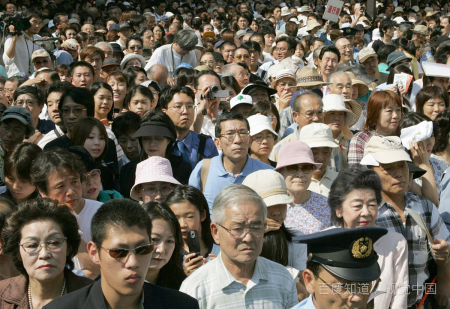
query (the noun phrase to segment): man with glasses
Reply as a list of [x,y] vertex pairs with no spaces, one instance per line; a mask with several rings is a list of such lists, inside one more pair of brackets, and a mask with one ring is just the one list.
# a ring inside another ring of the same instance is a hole
[[349,65],[353,64],[350,62],[354,62],[353,55],[353,46],[349,40],[345,37],[341,37],[335,40],[335,47],[339,50],[341,57],[340,62],[338,63],[342,63],[348,65]]
[[20,87],[25,81],[26,83],[26,78],[22,76],[16,75],[15,76],[9,77],[6,81],[4,85],[4,94],[8,102],[8,106],[11,106],[13,102],[13,96],[16,89]]
[[211,232],[216,243],[220,245],[221,251],[217,258],[209,262],[190,275],[182,284],[180,290],[197,299],[200,308],[215,308],[219,309],[238,308],[290,308],[298,303],[297,289],[291,274],[281,265],[259,256],[262,250],[267,216],[267,208],[261,197],[250,188],[241,184],[232,184],[221,190],[214,202],[212,214]]
[[379,64],[378,60],[378,56],[376,52],[373,48],[369,47],[366,47],[361,50],[358,54],[359,62],[366,68],[368,75],[369,75],[377,79],[377,85],[387,82],[387,80],[388,74],[382,73],[379,72],[378,64]]
[[381,271],[377,261],[378,255],[373,249],[373,244],[381,237],[387,233],[386,229],[375,227],[363,227],[352,229],[333,229],[299,237],[298,242],[307,244],[308,258],[307,267],[302,274],[306,288],[310,296],[291,309],[307,309],[356,308],[366,308],[370,295],[377,288]]
[[31,59],[32,64],[35,72],[34,74],[39,70],[43,68],[53,69],[54,68],[54,64],[52,60],[51,59],[50,54],[44,49],[40,49],[33,52]]
[[273,161],[277,162],[278,158],[278,153],[281,147],[288,142],[300,139],[300,132],[303,127],[309,124],[314,123],[323,123],[324,119],[325,113],[323,109],[323,103],[321,98],[315,93],[311,91],[305,91],[295,97],[293,104],[293,109],[292,113],[294,120],[298,125],[298,129],[277,143],[274,147],[269,159]]
[[[298,43],[293,39],[289,37],[283,36],[284,37],[279,37],[276,41],[275,53],[274,54],[275,60],[271,62],[266,62],[260,66],[257,73],[260,77],[264,79],[265,82],[269,82],[269,78],[268,74],[269,68],[273,65],[279,63],[285,59],[290,57],[295,54],[295,50]],[[301,65],[298,66],[301,67]]]
[[222,77],[229,76],[233,76],[236,80],[240,86],[241,90],[250,83],[250,73],[244,67],[239,65],[240,64],[232,63],[232,64],[228,64],[223,67],[221,71],[221,73]]
[[135,53],[133,54],[143,55],[143,42],[140,36],[136,35],[132,35],[128,37],[126,41],[126,48],[124,51],[125,54],[130,54]]
[[168,308],[195,309],[199,306],[194,299],[176,290],[163,288],[156,285],[144,283],[152,257],[152,253],[156,244],[151,242],[152,223],[147,213],[138,203],[127,199],[114,199],[104,204],[93,217],[91,223],[92,239],[87,246],[90,257],[94,263],[100,267],[100,278],[90,285],[82,289],[59,298],[44,307],[48,309],[65,308],[75,309],[80,308]]
[[272,167],[258,160],[251,158],[248,153],[250,145],[249,124],[246,118],[239,114],[230,112],[221,115],[216,119],[215,132],[216,137],[214,141],[218,149],[222,151],[219,155],[211,159],[205,159],[198,163],[191,174],[188,184],[199,189],[203,192],[211,210],[215,198],[222,188],[234,183],[242,183],[246,176],[255,171],[263,169],[272,169]]
[[234,51],[233,56],[233,63],[240,63],[238,62],[246,63],[248,67],[249,65],[250,67],[250,53],[248,49],[246,48],[241,46]]

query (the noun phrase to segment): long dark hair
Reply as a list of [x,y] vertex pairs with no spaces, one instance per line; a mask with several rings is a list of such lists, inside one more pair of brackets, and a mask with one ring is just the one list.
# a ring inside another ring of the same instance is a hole
[[280,264],[284,266],[287,266],[289,262],[289,244],[292,240],[293,234],[287,229],[283,223],[279,230],[273,231],[268,232],[264,234],[263,247],[260,256],[264,257],[272,261]]
[[201,191],[194,187],[187,185],[183,185],[181,186],[177,186],[167,198],[165,202],[169,205],[186,201],[195,206],[201,215],[205,211],[205,219],[201,223],[202,230],[201,237],[204,243],[208,249],[209,254],[212,250],[214,242],[211,232],[210,226],[210,222],[211,224],[209,207],[205,198]]
[[142,206],[149,216],[151,220],[161,219],[169,223],[174,233],[175,243],[175,248],[173,253],[166,265],[161,268],[157,280],[156,285],[179,290],[181,284],[186,277],[182,266],[183,260],[183,241],[180,226],[175,215],[166,203],[162,202],[150,202],[142,205]]

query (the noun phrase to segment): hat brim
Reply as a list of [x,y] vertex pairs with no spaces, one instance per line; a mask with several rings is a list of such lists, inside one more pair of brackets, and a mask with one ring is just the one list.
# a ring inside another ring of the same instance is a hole
[[272,133],[277,137],[279,137],[279,135],[275,132],[271,126],[267,126],[264,124],[260,125],[257,125],[252,128],[251,126],[250,131],[250,136],[253,136],[266,130],[270,131]]
[[376,280],[380,277],[381,271],[378,263],[376,262],[368,267],[356,268],[345,268],[321,264],[321,266],[334,275],[345,280],[355,282],[370,282]]
[[358,85],[358,97],[362,97],[366,95],[368,93],[369,89],[369,87],[362,81],[356,79],[352,79],[352,85]]
[[35,129],[33,125],[26,122],[26,120],[19,116],[12,114],[8,114],[2,117],[0,122],[2,122],[9,119],[13,119],[17,120],[24,125],[25,125],[27,132],[25,133],[29,136],[31,136],[35,131]]
[[381,164],[388,164],[401,161],[405,161],[410,162],[412,161],[410,157],[406,151],[402,149],[398,149],[398,150],[387,151],[380,153],[371,153],[375,160]]
[[159,126],[152,126],[148,125],[150,126],[142,126],[134,133],[132,137],[135,138],[151,136],[161,136],[166,137],[170,139],[175,139],[175,138],[171,132],[167,127]]
[[145,183],[158,182],[163,182],[170,183],[176,185],[181,185],[181,183],[179,182],[173,177],[165,175],[152,175],[148,174],[147,177],[135,183],[130,191],[130,197],[135,200],[139,201],[141,200],[139,196],[137,194],[135,190],[136,187],[140,185]]
[[411,162],[407,162],[408,168],[409,168],[409,172],[413,174],[413,179],[414,179],[418,178],[422,176],[426,173],[426,170],[420,168],[415,165]]
[[277,162],[277,165],[274,170],[277,171],[278,171],[284,167],[293,165],[302,164],[311,164],[315,166],[317,170],[321,168],[322,167],[322,163],[317,163],[307,158],[300,156],[294,156],[288,159],[285,163],[280,165]]
[[312,81],[308,82],[302,83],[297,83],[297,85],[293,87],[308,87],[319,86],[323,86],[330,85],[330,83],[318,81]]
[[361,64],[365,62],[364,61],[371,57],[375,57],[374,56],[378,57],[379,56],[375,53],[376,54],[371,54],[367,55],[362,58],[359,59],[359,61]]
[[281,204],[289,204],[293,202],[293,199],[287,195],[285,194],[279,194],[271,196],[263,199],[267,207],[269,207]]
[[304,141],[310,148],[314,148],[325,147],[336,148],[340,146],[337,143],[329,141],[330,140],[324,140],[322,141],[318,141],[310,142]]
[[277,93],[277,90],[263,85],[257,84],[252,84],[247,86],[243,89],[242,94],[246,94],[249,95],[249,92],[254,89],[258,87],[263,88],[266,90],[267,90],[269,97]]

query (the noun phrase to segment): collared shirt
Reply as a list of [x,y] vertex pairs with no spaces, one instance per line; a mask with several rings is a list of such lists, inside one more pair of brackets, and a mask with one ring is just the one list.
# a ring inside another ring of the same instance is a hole
[[[14,56],[11,60],[6,54],[10,47],[12,43],[12,36],[8,36],[4,44],[4,48],[3,59],[8,76],[9,77],[17,73],[21,72],[27,74],[29,77],[34,71],[33,67],[31,64],[31,56],[34,51],[42,48],[43,47],[34,43],[30,40],[26,39],[24,34],[18,36]],[[32,37],[35,41],[43,38],[36,34]]]
[[382,137],[382,135],[373,130],[369,131],[361,131],[354,135],[350,142],[348,154],[348,162],[349,166],[360,163],[364,155],[364,150],[365,146],[368,142],[372,136],[378,136]]
[[312,293],[310,296],[302,301],[298,304],[291,308],[292,309],[317,309],[314,304],[312,297]]
[[285,226],[292,230],[299,231],[304,234],[311,234],[332,226],[331,221],[331,215],[330,208],[328,205],[328,198],[315,192],[311,192],[311,195],[308,201],[302,204],[296,204],[292,203],[288,205],[287,213],[285,221]]
[[429,252],[430,250],[426,233],[420,227],[408,213],[408,209],[415,210],[421,214],[427,228],[433,239],[443,239],[450,242],[450,234],[445,225],[435,205],[425,198],[410,192],[405,192],[405,222],[404,224],[398,212],[388,203],[384,201],[380,204],[377,218],[376,225],[402,234],[406,239],[408,243],[408,261],[409,285],[408,306],[412,305],[421,299],[425,289],[424,282],[429,276],[429,272],[427,268],[429,260],[431,259]]
[[197,299],[201,309],[213,308],[216,309],[231,309],[240,308],[261,309],[290,308],[298,303],[298,298],[294,280],[289,272],[281,265],[261,257],[257,257],[253,275],[246,285],[234,278],[224,264],[221,253],[217,258],[209,262],[197,270],[186,279],[184,281],[181,286],[180,291],[185,293]]
[[333,182],[336,178],[338,174],[339,173],[334,171],[329,168],[328,167],[325,173],[320,180],[317,180],[313,178],[312,177],[310,185],[307,189],[318,194],[328,197],[331,186]]
[[[189,160],[193,168],[193,170],[198,162],[198,151],[200,143],[200,139],[199,134],[193,131],[189,131],[186,137],[181,141],[185,146],[188,152],[189,156]],[[205,148],[203,154],[201,154],[203,158],[210,158],[214,157],[218,155],[218,151],[212,139],[208,138],[206,142]],[[181,154],[175,143],[173,153],[178,156],[181,156]]]
[[[225,187],[232,184],[238,184],[242,183],[246,176],[256,171],[266,169],[273,169],[273,167],[255,159],[251,158],[247,155],[247,160],[241,173],[235,177],[232,173],[228,173],[223,166],[223,152],[211,159],[208,177],[204,186],[204,195],[208,203],[211,212],[214,200],[218,193]],[[192,172],[189,179],[189,185],[193,186],[200,190],[201,190],[201,172],[203,163],[202,159],[196,166]]]

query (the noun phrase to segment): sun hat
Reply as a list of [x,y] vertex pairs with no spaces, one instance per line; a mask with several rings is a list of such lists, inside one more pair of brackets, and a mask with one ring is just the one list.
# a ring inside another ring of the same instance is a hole
[[315,86],[319,87],[330,84],[325,82],[324,82],[322,77],[318,72],[316,69],[309,67],[303,67],[296,72],[297,82],[297,83],[296,87],[310,87]]
[[285,78],[289,78],[294,80],[294,82],[296,81],[296,77],[294,73],[291,70],[287,69],[281,69],[283,70],[279,70],[274,77],[276,78],[272,81],[272,88],[276,89],[277,84],[281,79]]
[[282,7],[281,10],[281,16],[286,16],[290,15],[290,9],[286,6],[284,7]]
[[212,31],[207,31],[203,33],[202,38],[208,38],[206,37],[215,38],[215,33]]
[[373,136],[366,145],[364,149],[364,156],[360,163],[363,165],[379,166],[379,164],[387,164],[396,162],[401,161],[407,161],[411,162],[411,159],[409,155],[405,150],[403,146],[400,138],[396,136],[391,136],[385,137]]
[[120,66],[120,61],[115,58],[106,58],[104,62],[103,63],[102,68],[110,66]]
[[344,99],[344,102],[349,104],[347,105],[349,105],[352,112],[356,115],[356,119],[355,123],[349,125],[351,126],[355,124],[361,116],[362,110],[362,106],[357,101],[350,99]]
[[246,94],[248,95],[252,90],[257,88],[261,88],[265,89],[268,93],[268,95],[269,97],[277,93],[277,92],[275,89],[271,88],[266,85],[261,83],[262,84],[257,83],[253,83],[245,86],[241,91],[242,94]]
[[331,128],[327,124],[321,123],[312,123],[302,127],[300,133],[299,140],[307,144],[310,148],[327,147],[336,148],[340,146],[335,142],[332,133]]
[[211,68],[207,65],[198,65],[200,66],[196,66],[194,69],[199,72],[206,71],[211,71]]
[[24,108],[21,106],[13,106],[9,107],[4,111],[0,120],[0,123],[8,119],[13,119],[17,120],[26,126],[26,135],[30,136],[31,135],[35,132],[35,129],[33,125],[33,120],[31,114],[29,110]]
[[406,21],[400,16],[396,17],[392,20],[394,21],[398,24],[400,24]]
[[361,97],[365,96],[369,90],[369,88],[366,83],[356,78],[355,74],[352,72],[347,71],[346,73],[351,77],[352,82],[352,86],[357,85],[358,87],[358,96]]
[[146,62],[144,57],[140,55],[132,53],[128,53],[130,54],[126,54],[124,58],[122,60],[121,65],[121,69],[124,70],[127,63],[128,62],[133,59],[137,59],[140,61],[141,65],[142,68],[144,69],[146,65]]
[[321,25],[316,21],[318,20],[312,19],[307,25],[307,32],[309,32],[315,28],[317,27],[321,27]]
[[416,25],[412,30],[413,33],[417,34],[428,35],[430,34],[428,30],[428,27],[423,25]]
[[375,51],[372,47],[364,47],[358,54],[358,58],[360,63],[362,63],[369,58],[373,56],[379,57]]
[[269,117],[268,117],[264,115],[253,115],[247,118],[248,123],[249,121],[250,131],[250,136],[253,136],[263,131],[267,130],[274,134],[274,135],[278,137],[278,135],[273,129],[271,125],[271,121],[270,121]]
[[245,30],[238,30],[236,33],[236,37],[239,38],[240,38],[246,35],[247,33],[247,31]]
[[278,73],[279,70],[284,70],[285,68],[282,64],[278,63],[271,66],[268,71],[268,77],[275,77]]
[[121,21],[119,24],[119,28],[118,31],[121,31],[127,28],[132,28],[130,24],[129,23],[125,21]]
[[230,99],[230,110],[231,110],[235,107],[242,104],[246,104],[252,106],[253,106],[253,101],[251,96],[243,94],[238,94],[238,95]]
[[173,176],[172,168],[169,160],[158,156],[153,156],[139,163],[136,168],[136,176],[135,183],[132,188],[130,192],[130,197],[135,200],[139,201],[140,199],[135,190],[136,187],[140,185],[145,183],[160,182],[164,182],[173,184],[177,185],[181,185]]
[[409,150],[410,148],[410,142],[414,142],[414,141],[418,143],[427,139],[431,137],[433,133],[433,121],[423,121],[419,123],[419,124],[404,128],[401,129],[400,138],[404,147]]
[[279,151],[278,155],[278,159],[276,167],[274,170],[278,171],[282,168],[288,166],[300,164],[310,164],[314,165],[317,170],[323,165],[320,163],[315,163],[312,151],[310,147],[304,142],[300,141],[290,141],[282,146]]
[[413,60],[411,58],[406,56],[403,51],[395,51],[391,53],[390,53],[387,58],[387,62],[388,68],[390,68],[395,64],[405,59],[409,60],[409,61]]
[[340,28],[340,29],[347,28],[351,27],[351,24],[349,23],[343,23]]
[[169,18],[175,15],[173,14],[175,13],[170,12],[166,12],[165,15],[166,16]]
[[264,201],[267,207],[273,206],[281,204],[288,204],[293,202],[292,198],[288,196],[285,180],[281,174],[272,170],[269,169],[265,170],[260,170],[252,173],[247,176],[244,180],[242,184],[254,190]]
[[404,12],[402,7],[398,6],[397,6],[394,11],[393,13],[403,13]]
[[164,122],[154,121],[146,121],[142,123],[141,122],[139,129],[133,134],[133,138],[151,136],[160,136],[167,137],[167,138],[175,140],[176,138],[170,130],[168,125]]
[[50,56],[48,52],[44,49],[38,49],[33,52],[31,58],[31,62],[33,63],[36,58],[42,58],[46,57],[50,58]]
[[301,13],[306,12],[310,12],[310,7],[307,5],[303,5],[305,6],[300,7],[300,12],[303,12]]
[[412,11],[413,9],[416,13],[417,12],[421,9],[417,6],[412,6]]
[[346,108],[345,103],[345,99],[342,95],[334,94],[328,94],[323,97],[323,109],[325,112],[336,111],[342,111],[346,113],[344,126],[350,126],[354,124],[358,119],[354,113]]

